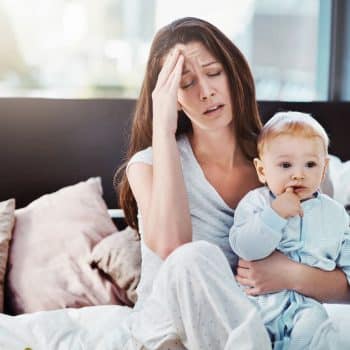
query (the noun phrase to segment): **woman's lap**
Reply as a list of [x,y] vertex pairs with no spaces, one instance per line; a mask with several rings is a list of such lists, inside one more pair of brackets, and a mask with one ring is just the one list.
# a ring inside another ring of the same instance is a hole
[[183,349],[181,342],[189,349],[231,349],[233,344],[239,343],[243,348],[256,349],[270,349],[270,343],[262,322],[258,313],[236,284],[233,274],[224,254],[216,245],[203,241],[196,241],[182,246],[175,250],[163,263],[154,281],[151,294],[132,317],[131,332],[136,344],[145,344],[146,348],[158,349],[168,348],[164,345],[171,344],[171,349]]
[[[27,314],[14,317],[0,314],[0,349],[23,349],[26,347],[30,347],[36,350],[43,349],[55,349],[59,350],[68,349],[92,349],[96,350],[123,349],[124,345],[130,340],[130,323],[136,315],[129,317],[133,313],[131,308],[118,306],[103,306],[87,307],[79,309],[66,309],[51,311],[45,311],[32,314]],[[349,347],[350,343],[350,334],[347,329],[347,325],[350,324],[350,306],[346,305],[325,305],[327,310],[340,332],[340,339],[342,346]]]

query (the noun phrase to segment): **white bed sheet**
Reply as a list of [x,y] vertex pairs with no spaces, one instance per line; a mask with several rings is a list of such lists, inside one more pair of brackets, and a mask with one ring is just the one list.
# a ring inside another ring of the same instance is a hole
[[110,306],[100,306],[88,307],[77,309],[63,309],[59,310],[38,312],[30,314],[26,314],[14,317],[0,314],[0,350],[24,350],[27,346],[33,350],[115,350],[122,349],[128,338],[128,331],[125,322],[132,310],[127,307],[108,305]]
[[[54,311],[40,312],[13,317],[2,314],[0,314],[0,350],[24,350],[27,346],[34,350],[117,350],[122,349],[128,337],[128,332],[125,320],[131,312],[131,308],[116,306],[97,306],[78,309],[65,309]],[[349,330],[350,320],[350,305],[334,305],[326,304],[326,308],[339,330],[340,350],[350,349],[350,334]]]

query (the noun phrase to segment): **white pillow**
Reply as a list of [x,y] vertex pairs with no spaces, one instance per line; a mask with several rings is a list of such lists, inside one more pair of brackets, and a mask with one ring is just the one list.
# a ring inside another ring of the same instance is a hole
[[350,204],[350,160],[343,162],[336,156],[330,155],[329,170],[329,174],[330,180],[332,184],[333,190],[333,198],[345,206]]

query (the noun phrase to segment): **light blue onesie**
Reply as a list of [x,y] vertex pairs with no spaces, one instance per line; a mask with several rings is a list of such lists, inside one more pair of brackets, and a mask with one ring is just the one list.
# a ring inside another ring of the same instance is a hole
[[[281,218],[271,207],[271,203],[274,197],[266,186],[249,192],[241,201],[235,211],[235,219],[229,237],[232,249],[239,256],[249,261],[261,259],[269,255],[276,249],[280,251],[295,261],[325,270],[330,271],[338,267],[342,269],[350,282],[350,240],[349,217],[342,206],[326,195],[319,193],[315,193],[315,197],[302,202],[303,217],[296,216],[288,219]],[[336,336],[332,325],[325,310],[321,304],[312,298],[306,297],[291,290],[285,290],[281,292],[252,297],[260,309],[266,326],[275,345],[274,349],[319,349],[319,345],[332,344],[330,348],[335,349]]]

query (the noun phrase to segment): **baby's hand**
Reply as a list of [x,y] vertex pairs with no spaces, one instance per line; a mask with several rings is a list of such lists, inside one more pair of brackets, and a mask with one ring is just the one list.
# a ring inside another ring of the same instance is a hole
[[299,197],[294,192],[292,187],[288,187],[285,192],[278,196],[276,198],[272,203],[271,206],[280,216],[286,219],[290,217],[296,216],[299,215],[299,216],[303,216],[303,212],[300,201]]

